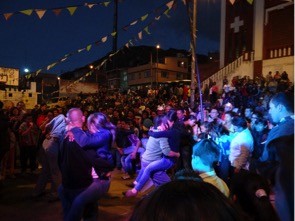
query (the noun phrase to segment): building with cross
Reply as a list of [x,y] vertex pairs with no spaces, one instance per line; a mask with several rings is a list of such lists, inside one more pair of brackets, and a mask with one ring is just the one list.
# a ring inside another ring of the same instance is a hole
[[294,77],[294,4],[293,0],[256,0],[252,1],[246,0],[227,0],[221,2],[221,24],[220,47],[220,68],[224,68],[234,62],[242,56],[244,61],[249,61],[249,65],[243,67],[243,70],[236,70],[236,75],[239,72],[249,73],[249,77],[253,78],[261,74],[265,76],[270,71],[274,72],[279,71],[281,74],[284,70],[289,74],[289,78],[293,81]]

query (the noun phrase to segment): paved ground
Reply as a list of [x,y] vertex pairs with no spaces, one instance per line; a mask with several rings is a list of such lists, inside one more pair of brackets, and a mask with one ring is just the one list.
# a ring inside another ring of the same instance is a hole
[[[62,220],[62,212],[61,203],[58,201],[53,203],[49,203],[46,198],[46,195],[37,199],[32,199],[31,195],[38,176],[38,174],[27,174],[23,175],[17,174],[15,179],[5,179],[0,188],[0,220],[3,221],[53,221],[51,220],[57,221]],[[127,219],[133,207],[142,195],[138,195],[137,198],[125,198],[121,193],[129,188],[124,185],[131,182],[130,180],[122,180],[121,177],[123,175],[121,171],[115,170],[112,175],[111,187],[108,195],[102,198],[99,203],[99,221],[122,221]]]

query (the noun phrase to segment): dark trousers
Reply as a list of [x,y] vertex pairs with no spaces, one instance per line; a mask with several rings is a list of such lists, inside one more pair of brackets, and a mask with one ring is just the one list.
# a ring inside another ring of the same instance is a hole
[[37,161],[36,163],[37,155],[37,147],[33,145],[31,146],[21,146],[20,149],[20,156],[21,168],[22,172],[25,172],[27,169],[27,165],[29,159],[29,166],[31,171],[32,171],[36,170],[37,166]]

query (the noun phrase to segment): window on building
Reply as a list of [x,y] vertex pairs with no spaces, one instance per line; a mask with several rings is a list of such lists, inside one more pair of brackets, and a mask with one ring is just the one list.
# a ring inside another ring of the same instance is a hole
[[178,61],[178,67],[187,68],[187,62],[183,61]]
[[129,75],[129,80],[134,80],[134,73],[133,73]]
[[165,71],[161,71],[161,77],[164,78],[168,78],[169,77],[169,73]]
[[151,72],[149,71],[145,71],[144,74],[144,78],[152,77],[151,76]]
[[183,78],[183,73],[178,72],[176,75],[176,79],[178,80],[182,80]]

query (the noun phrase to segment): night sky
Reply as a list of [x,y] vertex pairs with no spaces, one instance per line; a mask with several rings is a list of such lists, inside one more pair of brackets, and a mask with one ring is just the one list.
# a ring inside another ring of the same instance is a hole
[[[25,67],[32,72],[42,69],[42,72],[60,74],[88,64],[104,56],[112,50],[112,40],[110,35],[113,30],[113,18],[114,4],[113,0],[89,1],[73,0],[0,0],[0,67],[19,68],[22,74]],[[152,46],[159,44],[164,49],[172,48],[189,50],[190,36],[186,7],[181,0],[176,0],[177,5],[168,12],[169,18],[162,13],[167,9],[166,3],[170,0],[120,0],[119,4],[118,23],[118,49],[122,48],[130,39],[135,46],[145,45]],[[204,54],[219,50],[220,22],[220,0],[198,0],[197,35],[197,54]],[[47,9],[41,20],[34,11],[30,16],[18,12],[27,9]],[[65,7],[81,5],[85,3],[95,3],[99,4],[91,8],[85,6],[77,8],[72,16]],[[66,55],[76,52],[65,61],[58,64],[47,71],[47,66],[60,60]],[[54,7],[63,9],[57,17],[53,12]],[[90,44],[92,45],[91,49],[76,53],[80,49]],[[130,26],[127,30],[123,30],[123,26],[130,25],[133,21],[139,21],[134,25]],[[134,38],[142,31],[142,40],[135,41]],[[4,13],[13,13],[9,20],[5,20]],[[141,22],[141,17],[149,13],[148,19]],[[160,20],[156,21],[151,25],[152,20],[160,14]],[[102,44],[102,37],[109,36],[107,41]],[[147,35],[144,30],[146,26],[151,34]],[[100,4],[110,1],[107,7]],[[155,8],[157,12],[154,14]]]

